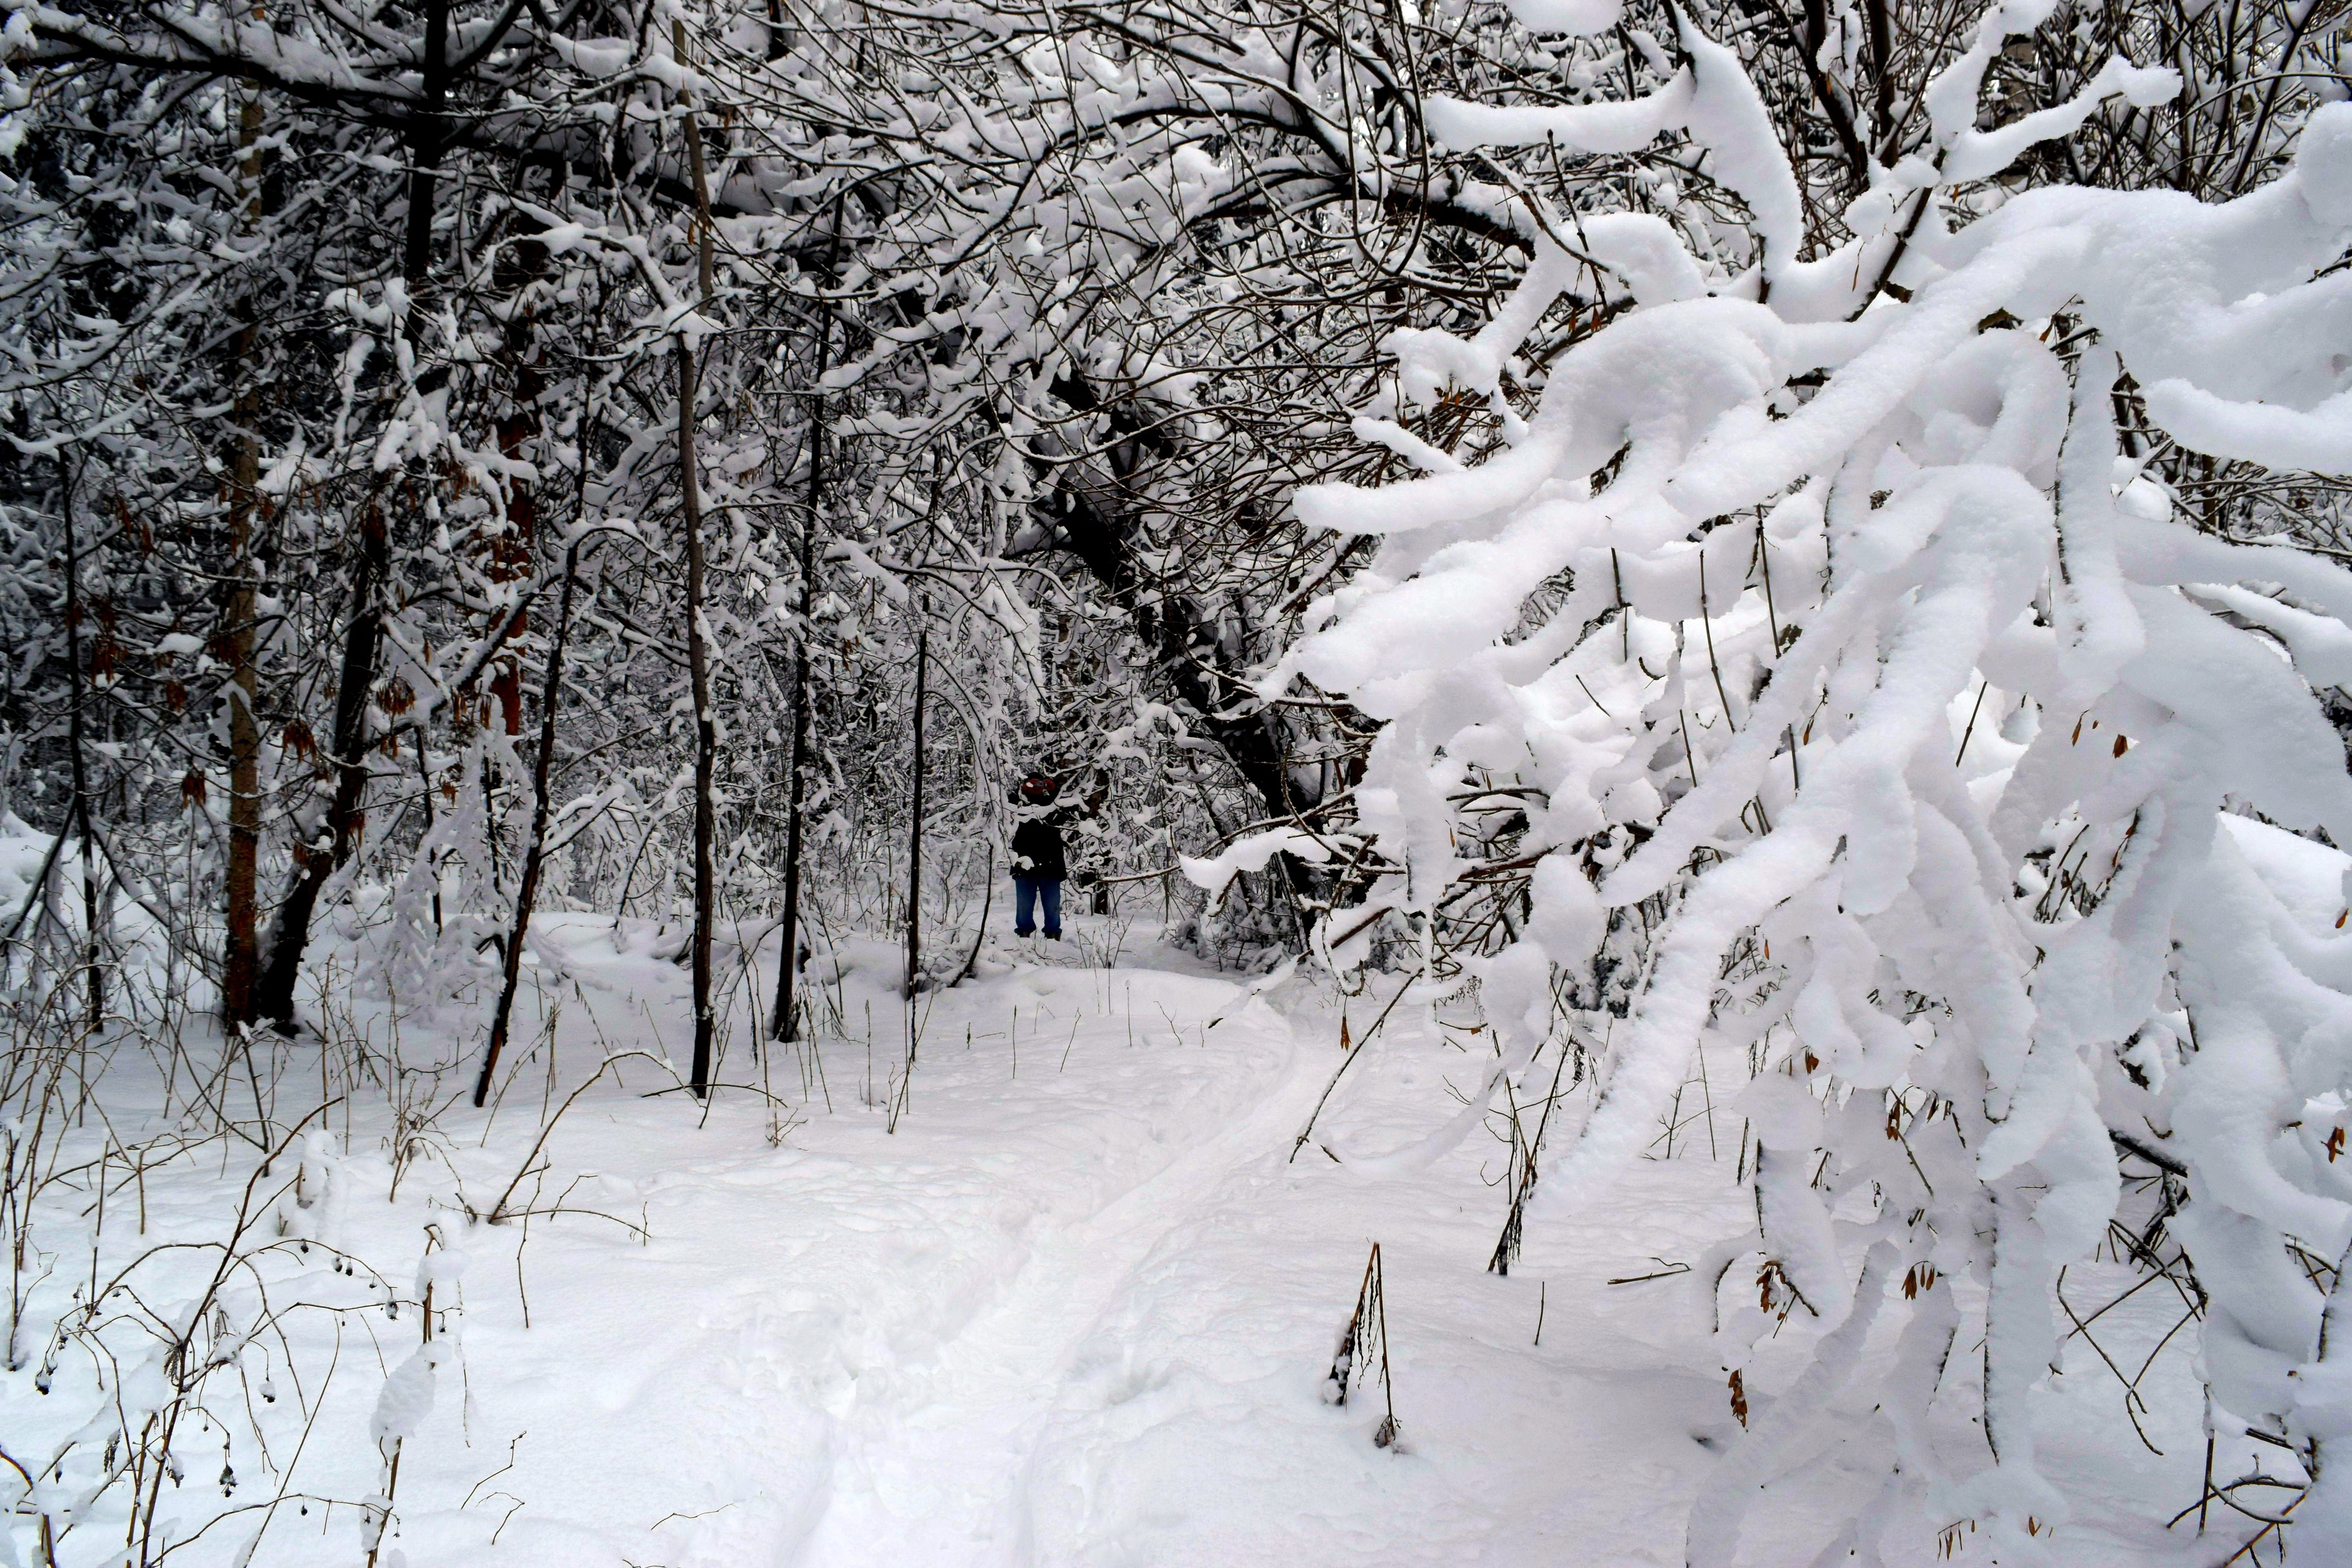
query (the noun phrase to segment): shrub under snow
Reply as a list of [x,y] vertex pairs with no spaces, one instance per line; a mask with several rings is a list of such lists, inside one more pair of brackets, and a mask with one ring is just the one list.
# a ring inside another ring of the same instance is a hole
[[[2047,6],[1997,9],[1931,90],[1936,156],[1907,159],[1853,204],[1842,248],[1799,261],[1797,185],[1736,56],[1687,30],[1685,73],[1638,103],[1515,109],[1433,104],[1431,126],[1451,141],[1608,153],[1683,128],[1754,215],[1761,266],[1723,277],[1653,217],[1590,220],[1538,258],[1492,325],[1469,342],[1430,331],[1391,338],[1408,398],[1455,382],[1491,395],[1522,336],[1591,268],[1636,307],[1552,364],[1536,413],[1507,452],[1465,471],[1421,447],[1427,478],[1376,489],[1325,485],[1298,500],[1310,524],[1384,537],[1371,569],[1326,600],[1267,690],[1303,675],[1386,722],[1358,797],[1363,830],[1396,868],[1382,900],[1418,921],[1498,868],[1465,850],[1496,791],[1520,790],[1533,875],[1477,973],[1512,1075],[1549,1045],[1600,1047],[1609,988],[1632,999],[1597,1058],[1601,1092],[1529,1216],[1579,1204],[1652,1140],[1702,1040],[1769,1044],[1769,1067],[1744,1093],[1759,1236],[1729,1240],[1701,1267],[1731,1373],[1791,1314],[1819,1333],[1811,1370],[1758,1415],[1691,1519],[1690,1561],[1726,1564],[1769,1483],[1822,1441],[1816,1416],[1864,1377],[1885,1488],[1831,1549],[1868,1562],[1895,1511],[1978,1521],[2000,1562],[2044,1557],[2068,1504],[2036,1464],[2031,1411],[2059,1341],[2053,1277],[2106,1238],[2124,1195],[2119,1163],[2163,1177],[2161,1207],[2130,1230],[2182,1246],[2210,1301],[2200,1330],[2212,1415],[2285,1439],[2314,1483],[2295,1511],[2297,1560],[2352,1562],[2352,1328],[2340,1264],[2352,1236],[2352,1160],[2339,1159],[2352,1077],[2352,931],[2337,928],[2352,784],[2315,690],[2352,679],[2352,574],[2299,550],[2218,537],[2145,477],[2119,404],[2194,451],[2277,468],[2352,473],[2352,392],[2343,391],[2352,275],[2329,271],[2352,235],[2352,105],[2330,105],[2306,123],[2294,173],[2225,205],[2169,193],[2045,188],[1955,224],[1942,193],[2076,125],[2107,94],[2162,100],[2179,79],[2118,63],[2074,104],[1989,133],[1970,129],[1987,60]],[[1929,1437],[1930,1412],[1981,1414],[1975,1457]]]

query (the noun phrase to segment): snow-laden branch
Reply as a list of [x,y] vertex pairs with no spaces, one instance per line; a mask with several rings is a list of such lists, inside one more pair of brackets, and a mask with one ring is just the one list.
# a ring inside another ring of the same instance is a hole
[[[2271,466],[2352,473],[2352,394],[2341,386],[2347,279],[2326,272],[2352,234],[2352,106],[2311,117],[2292,173],[2237,200],[2209,205],[2173,193],[2042,189],[1913,245],[1905,289],[1871,301],[1872,193],[1838,257],[1797,263],[1793,181],[1736,58],[1685,27],[1687,69],[1641,100],[1551,109],[1433,105],[1439,137],[1623,152],[1677,128],[1702,143],[1761,232],[1764,288],[1655,290],[1557,360],[1523,435],[1482,463],[1382,487],[1313,486],[1296,503],[1310,526],[1383,539],[1370,569],[1310,612],[1310,629],[1260,687],[1270,695],[1301,674],[1386,722],[1356,798],[1376,850],[1408,868],[1406,903],[1433,920],[1467,889],[1448,798],[1507,785],[1528,801],[1522,906],[1472,968],[1507,1058],[1582,1028],[1636,931],[1652,931],[1629,1018],[1614,1025],[1590,1123],[1545,1178],[1531,1221],[1586,1202],[1654,1137],[1709,1033],[1734,1026],[1733,973],[1778,1046],[1741,1106],[1756,1132],[1756,1207],[1764,1296],[1820,1316],[1816,1367],[1754,1428],[1692,1521],[1692,1562],[1727,1562],[1782,1445],[1847,1382],[1876,1319],[1903,1318],[1905,1351],[1873,1396],[1896,1440],[1886,1490],[1986,1525],[2003,1561],[2048,1561],[2067,1500],[2035,1462],[2030,1407],[2054,1349],[2051,1281],[2105,1233],[2121,1194],[2110,1122],[2189,1172],[2179,1235],[2214,1300],[2203,1350],[2217,1404],[2318,1454],[2339,1423],[2298,1391],[2317,1353],[2320,1292],[2288,1262],[2286,1240],[2332,1259],[2352,1240],[2352,1168],[2316,1155],[2352,1089],[2352,935],[2339,931],[2352,830],[2352,778],[2314,689],[2343,680],[2352,643],[2352,574],[2309,555],[2203,533],[2120,447],[2116,407],[2136,383],[2151,419],[2185,447]],[[2170,98],[2178,78],[2114,61],[2070,100],[1986,132],[1971,128],[1985,61],[2021,18],[1996,11],[1934,92],[1939,155],[1906,165],[1915,191],[1984,177],[2118,95],[2139,106]],[[1578,271],[1548,250],[1475,339],[1428,330],[1391,339],[1406,396],[1432,400],[1449,384],[1486,392]],[[1917,1442],[1956,1334],[1980,1331],[1986,1465],[1958,1471]],[[1734,1375],[1776,1318],[1748,1310],[1722,1331]],[[1850,325],[1822,291],[1831,260],[1849,268]],[[2315,1490],[2303,1507],[2315,1538],[2348,1525]]]

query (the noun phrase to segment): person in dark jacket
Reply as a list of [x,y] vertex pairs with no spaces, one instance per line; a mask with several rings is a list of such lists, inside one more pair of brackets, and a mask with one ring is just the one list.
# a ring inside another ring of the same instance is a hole
[[1012,840],[1012,866],[1015,887],[1015,934],[1025,939],[1036,930],[1036,905],[1043,904],[1044,936],[1056,942],[1061,938],[1061,885],[1067,873],[1061,827],[1067,812],[1053,810],[1059,782],[1048,775],[1032,774],[1019,786],[1024,811]]

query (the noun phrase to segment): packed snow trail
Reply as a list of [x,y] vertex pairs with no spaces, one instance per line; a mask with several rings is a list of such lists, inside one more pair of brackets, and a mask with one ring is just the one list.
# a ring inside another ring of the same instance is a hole
[[[1105,1142],[1100,1184],[1045,1195],[1013,1239],[1014,1253],[991,1297],[924,1357],[900,1368],[870,1394],[861,1383],[832,1432],[833,1488],[799,1561],[844,1567],[877,1562],[1012,1564],[1034,1562],[1037,1542],[1029,1493],[1044,1434],[1082,1361],[1087,1339],[1131,1286],[1138,1268],[1235,1163],[1275,1147],[1307,1108],[1289,1026],[1258,1003],[1224,1025],[1265,1048],[1264,1060],[1239,1074],[1190,1086],[1191,1094],[1157,1121]],[[1125,1020],[1077,1013],[1063,1051],[1130,1049],[1118,1037]],[[1173,992],[1195,1005],[1222,1002],[1216,984],[1151,975],[1146,983],[1164,1006]],[[1113,1072],[1153,1100],[1158,1074]],[[1175,1053],[1193,1048],[1171,1032],[1141,1048]],[[985,1137],[988,1108],[980,1103],[974,1123],[959,1131]],[[949,1089],[979,1086],[948,1064]],[[929,1301],[917,1310],[959,1315],[950,1302]],[[1037,1037],[1052,1056],[1052,1032]],[[1055,1058],[1055,1079],[1069,1070]]]
[[[649,1247],[580,1258],[610,1269],[614,1285],[568,1284],[551,1307],[536,1247],[525,1255],[537,1326],[475,1327],[467,1348],[476,1358],[530,1357],[559,1337],[596,1373],[597,1402],[625,1431],[721,1439],[730,1453],[660,1467],[709,1561],[1021,1563],[1038,1560],[1027,1490],[1038,1447],[1090,1334],[1171,1226],[1237,1163],[1284,1145],[1315,1092],[1286,1022],[1228,981],[1143,971],[1097,972],[1039,966],[929,1000],[908,1106],[893,1135],[879,1107],[904,1039],[898,1006],[876,1007],[872,1087],[861,1040],[826,1048],[822,1094],[782,1148],[676,1169],[643,1184]],[[558,1159],[575,1150],[606,1173],[651,1163],[687,1136],[680,1128],[605,1121],[558,1132]],[[645,1484],[642,1450],[629,1444],[604,1455],[574,1452],[564,1483],[592,1515]],[[676,988],[667,965],[598,957],[589,1009]],[[722,1098],[709,1131],[746,1130],[765,1112]],[[551,1409],[521,1426],[562,1431],[568,1380],[548,1379]],[[724,1494],[751,1455],[760,1482],[751,1496]],[[516,1485],[532,1501],[506,1537],[526,1539],[542,1493]]]
[[[1480,1133],[1427,1166],[1385,1158],[1422,1143],[1482,1081],[1490,1047],[1474,1024],[1399,1007],[1323,1109],[1314,1141],[1292,1162],[1292,1141],[1339,1061],[1338,1011],[1381,1012],[1396,976],[1349,1003],[1297,979],[1261,995],[1160,948],[1139,967],[1077,967],[1068,949],[1019,953],[991,977],[927,998],[915,1077],[894,1134],[886,1110],[904,1039],[890,944],[856,943],[825,994],[838,1016],[821,1055],[789,1049],[758,1064],[739,1030],[706,1113],[648,1061],[628,1061],[564,1113],[522,1194],[538,1216],[491,1227],[462,1220],[510,1182],[549,1106],[616,1050],[667,1051],[686,1038],[685,978],[646,926],[562,917],[544,934],[554,1054],[533,1028],[493,1120],[452,1110],[392,1202],[374,1129],[353,1128],[317,1221],[324,1238],[389,1267],[433,1220],[467,1258],[437,1403],[404,1446],[384,1568],[1354,1568],[1364,1563],[1680,1565],[1683,1520],[1737,1426],[1685,1265],[1744,1226],[1736,1111],[1686,1126],[1676,1158],[1643,1160],[1581,1217],[1536,1227],[1507,1279],[1486,1271],[1505,1206],[1502,1145]],[[356,1433],[415,1329],[361,1312],[338,1330],[343,1364],[299,1480],[313,1496],[365,1497],[382,1476]],[[2195,1434],[2154,1433],[2170,1453],[2069,1531],[2083,1564],[2195,1563],[2199,1543],[2139,1524],[2194,1477]],[[1333,1408],[1321,1384],[1373,1240],[1382,1245],[1401,1451],[1375,1447],[1381,1391]],[[269,1568],[349,1557],[352,1514],[340,1504],[271,1526],[256,1563]],[[2090,1352],[2070,1346],[2076,1426],[2042,1434],[2058,1463],[2112,1436],[2111,1389]],[[1808,1351],[1801,1325],[1748,1370],[1748,1398],[1765,1409]],[[1820,1541],[1763,1540],[1741,1557],[1752,1568],[1810,1563]],[[155,1211],[195,1221],[215,1188],[155,1191]],[[1948,1440],[1980,1443],[1958,1413]],[[2150,1318],[2138,1356],[2170,1326]]]
[[[1336,1026],[1299,984],[1255,998],[1234,978],[1163,968],[1086,969],[1035,963],[929,998],[909,1099],[894,1135],[884,1109],[904,1035],[880,943],[838,988],[851,1037],[769,1061],[765,1080],[802,1118],[771,1148],[767,1105],[747,1091],[721,1093],[706,1121],[634,1067],[624,1088],[583,1099],[550,1140],[547,1205],[583,1170],[562,1206],[644,1225],[644,1246],[584,1213],[475,1233],[463,1336],[468,1398],[445,1401],[404,1462],[398,1542],[410,1568],[459,1564],[1012,1565],[1385,1562],[1671,1563],[1673,1520],[1707,1457],[1696,1438],[1727,1420],[1710,1379],[1674,1371],[1622,1311],[1580,1321],[1575,1285],[1482,1272],[1499,1210],[1472,1148],[1442,1177],[1358,1178],[1315,1147],[1292,1164],[1290,1144],[1337,1064]],[[616,952],[606,922],[580,921],[552,937],[568,954],[557,1050],[565,1079],[615,1047],[683,1039],[682,975],[635,935]],[[1386,1248],[1403,1453],[1372,1447],[1379,1402],[1331,1408],[1319,1386],[1372,1239]],[[1402,1145],[1478,1063],[1398,1019],[1394,1105],[1339,1095],[1325,1114],[1355,1139]],[[1735,1197],[1725,1169],[1661,1165],[1640,1240],[1706,1236]],[[512,1171],[512,1129],[452,1159],[469,1190]],[[1611,1503],[1559,1486],[1559,1464],[1612,1468]],[[509,1115],[545,1063],[534,1057],[509,1093]],[[1546,1289],[1551,1321],[1542,1351],[1528,1346]],[[721,1079],[746,1082],[740,1042]],[[1602,1241],[1610,1268],[1643,1255]],[[864,1031],[873,1004],[872,1089]]]

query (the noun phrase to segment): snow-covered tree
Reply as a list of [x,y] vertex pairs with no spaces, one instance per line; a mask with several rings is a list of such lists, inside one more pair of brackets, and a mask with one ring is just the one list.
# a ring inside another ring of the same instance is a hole
[[[2270,475],[2352,473],[2340,332],[2352,213],[2352,110],[2331,103],[2242,142],[2235,184],[2179,189],[2009,188],[1995,179],[2101,116],[2147,122],[2186,88],[2178,70],[2115,57],[2063,102],[2011,120],[1984,101],[1989,69],[2053,16],[2030,3],[1989,9],[1843,191],[1800,176],[1740,53],[1691,22],[1647,49],[1663,81],[1607,102],[1427,102],[1430,134],[1449,144],[1605,155],[1674,139],[1744,213],[1742,243],[1708,250],[1655,214],[1550,210],[1525,278],[1476,333],[1394,333],[1400,406],[1541,386],[1505,447],[1467,468],[1375,408],[1357,426],[1431,470],[1412,482],[1302,491],[1308,525],[1380,542],[1365,570],[1324,597],[1263,690],[1304,676],[1382,722],[1355,802],[1358,835],[1382,860],[1373,903],[1458,953],[1498,1035],[1488,1094],[1549,1051],[1590,1058],[1599,1094],[1524,1209],[1529,1225],[1591,1197],[1652,1138],[1699,1048],[1750,1047],[1761,1069],[1741,1097],[1757,1224],[1698,1267],[1746,1433],[1691,1517],[1690,1561],[1728,1564],[1779,1479],[1831,1443],[1884,1479],[1824,1552],[1872,1561],[1895,1523],[1979,1521],[2002,1562],[2048,1558],[2068,1500],[2036,1466],[2032,1407],[2060,1337],[2053,1277],[2116,1232],[2147,1258],[2180,1247],[2207,1296],[2202,1362],[2215,1413],[2291,1444],[2309,1478],[2294,1550],[2326,1561],[2352,1548],[2341,1331],[2352,1192],[2336,1156],[2352,1076],[2352,980],[2342,928],[2352,780],[2317,693],[2352,678],[2352,573],[2185,501],[2160,459]],[[1793,1318],[1816,1335],[1810,1370],[1769,1401],[1741,1383],[1759,1343]],[[1610,323],[1531,364],[1563,301],[1607,300]],[[1864,1431],[1823,1431],[1823,1410],[1861,1386],[1874,1413]],[[1956,1402],[1982,1426],[1974,1456],[1937,1436]],[[1538,26],[1597,22],[1551,6]],[[2126,1200],[2124,1169],[2158,1179]]]

